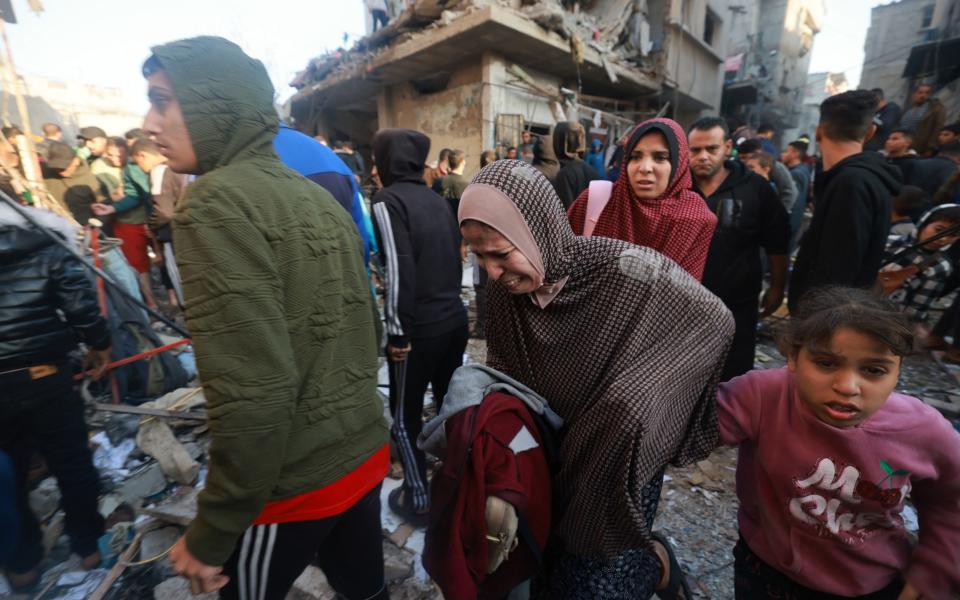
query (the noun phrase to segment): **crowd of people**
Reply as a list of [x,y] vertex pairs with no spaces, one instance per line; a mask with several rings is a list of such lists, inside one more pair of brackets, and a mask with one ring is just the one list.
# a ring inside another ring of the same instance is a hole
[[[363,200],[364,160],[348,143],[324,144],[278,124],[266,69],[230,41],[205,36],[157,46],[143,67],[151,107],[142,128],[115,139],[93,126],[81,130],[82,148],[70,148],[45,127],[44,162],[78,221],[104,217],[149,296],[151,262],[167,264],[175,303],[185,314],[208,407],[211,448],[196,517],[168,556],[195,593],[218,591],[222,598],[284,598],[301,572],[315,562],[342,598],[386,599],[379,493],[393,454],[403,466],[403,484],[388,495],[389,508],[415,525],[428,525],[424,565],[450,598],[693,598],[669,538],[653,528],[666,467],[702,460],[720,445],[738,446],[739,543],[732,549],[738,598],[947,599],[960,592],[960,435],[936,409],[895,390],[904,360],[918,343],[960,359],[960,300],[929,330],[930,304],[956,287],[954,244],[960,237],[960,141],[924,85],[893,127],[887,122],[896,112],[876,91],[845,91],[822,102],[812,157],[809,137],[792,141],[779,152],[773,127],[731,131],[724,119],[707,115],[685,126],[664,117],[640,122],[621,138],[611,164],[580,122],[557,123],[548,136],[524,132],[521,147],[481,153],[479,172],[468,181],[464,151],[445,148],[430,167],[430,137],[410,129],[381,129],[372,139],[374,193],[368,210]],[[68,355],[81,340],[102,372],[110,351],[110,334],[79,264],[9,207],[0,204],[0,281],[19,284],[0,314],[0,450],[11,455],[19,528],[4,564],[13,587],[27,590],[39,580],[43,552],[24,488],[26,464],[19,440],[34,431],[64,494],[67,534],[86,568],[99,564],[97,490],[79,398],[72,388]],[[478,335],[487,338],[487,366],[462,366],[470,322],[461,296],[462,268],[469,253],[477,269]],[[788,314],[778,335],[785,368],[753,371],[759,318]],[[376,391],[380,352],[389,363],[389,426]],[[919,513],[920,539],[911,542],[901,515],[908,500]],[[41,416],[56,395],[64,423],[51,429]],[[371,288],[370,259],[381,277],[383,319]],[[424,426],[424,396],[430,387],[438,415]],[[43,216],[70,237],[70,224]]]

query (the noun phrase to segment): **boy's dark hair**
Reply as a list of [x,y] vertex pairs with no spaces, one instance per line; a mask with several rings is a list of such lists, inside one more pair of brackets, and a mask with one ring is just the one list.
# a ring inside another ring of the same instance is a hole
[[451,149],[447,148],[442,148],[438,156],[438,162],[444,160],[444,159],[448,160],[448,164],[449,162],[449,157],[452,151]]
[[0,128],[0,134],[2,134],[4,138],[10,140],[15,137],[23,134],[22,130],[16,125],[11,125]]
[[125,137],[113,136],[108,138],[107,146],[115,146],[124,150],[128,149],[127,148],[127,143]]
[[880,88],[874,88],[869,91],[872,93],[876,96],[878,100],[882,100],[885,98],[883,90]]
[[452,150],[448,158],[448,164],[451,170],[456,169],[465,161],[465,153],[461,150]]
[[960,135],[960,123],[953,124],[949,124],[942,127],[940,131],[948,131],[956,135]]
[[141,138],[134,143],[130,150],[130,156],[134,156],[139,153],[143,153],[162,156],[159,146],[153,141],[147,138]]
[[906,185],[901,188],[900,193],[893,198],[893,205],[894,211],[903,216],[911,215],[923,209],[927,204],[927,196],[925,191],[919,187],[910,185]]
[[821,103],[819,125],[822,135],[828,139],[838,141],[851,141],[862,142],[873,122],[874,115],[877,111],[878,101],[874,93],[867,90],[853,90],[829,97]]
[[124,135],[125,140],[132,140],[149,139],[149,135],[141,128],[135,128],[127,131]]
[[903,127],[898,127],[891,130],[890,134],[899,133],[908,138],[912,140],[914,139],[915,134],[913,130],[909,128]]
[[759,151],[752,155],[752,158],[758,161],[758,164],[765,169],[771,169],[774,167],[775,159],[771,154],[764,151]]
[[61,128],[56,124],[49,122],[42,124],[41,129],[45,136],[49,137],[56,134],[56,133],[61,132]]
[[336,150],[340,150],[345,148],[345,142],[342,140],[336,140],[334,143],[334,149]]
[[757,130],[757,134],[761,134],[769,132],[774,132],[774,127],[768,123],[764,123],[759,126]]
[[517,151],[517,148],[513,146],[510,146],[507,150],[508,154],[511,151]]
[[488,149],[482,152],[480,158],[480,167],[482,168],[491,163],[497,160],[496,151]]
[[723,131],[723,139],[725,140],[729,139],[730,131],[726,120],[720,117],[712,116],[707,116],[699,119],[690,126],[687,132],[688,136],[693,130],[704,131],[708,131],[719,126]]
[[792,147],[797,150],[800,154],[802,159],[806,158],[809,147],[809,144],[800,140],[796,140],[789,143],[788,146]]
[[828,349],[833,335],[838,329],[846,327],[875,338],[888,347],[893,354],[902,357],[910,355],[914,347],[914,334],[908,317],[891,301],[868,289],[834,286],[815,288],[801,298],[798,312],[791,316],[780,329],[778,339],[780,351],[786,356],[795,356],[803,347],[812,352],[821,352]]
[[752,154],[762,150],[762,143],[757,139],[748,139],[741,142],[737,149],[739,155]]

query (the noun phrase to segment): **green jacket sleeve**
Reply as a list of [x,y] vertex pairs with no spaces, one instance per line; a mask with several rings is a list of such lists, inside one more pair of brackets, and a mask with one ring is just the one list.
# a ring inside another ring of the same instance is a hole
[[175,218],[174,239],[185,295],[188,299],[187,321],[196,351],[198,366],[207,401],[211,440],[208,477],[205,488],[199,495],[197,516],[185,534],[189,552],[208,565],[220,566],[227,560],[241,534],[259,514],[275,485],[283,462],[295,407],[297,380],[284,311],[284,301],[277,264],[266,236],[236,205],[233,199],[206,194],[202,200],[184,208]]
[[149,193],[150,187],[149,176],[138,167],[134,165],[126,165],[123,170],[124,176],[124,189],[125,197],[113,204],[114,207],[118,213],[124,213],[136,207],[145,202],[149,202]]

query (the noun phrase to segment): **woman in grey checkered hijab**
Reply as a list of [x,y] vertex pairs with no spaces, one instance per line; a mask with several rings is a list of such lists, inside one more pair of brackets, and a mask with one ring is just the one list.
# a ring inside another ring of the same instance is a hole
[[666,464],[686,464],[709,455],[716,443],[715,386],[733,333],[733,319],[720,301],[671,260],[654,251],[617,240],[575,236],[552,186],[540,173],[522,161],[499,160],[477,173],[462,196],[459,212],[460,229],[490,275],[487,333],[488,364],[536,390],[565,420],[554,492],[559,519],[553,539],[558,550],[544,595],[551,597],[631,598],[648,597],[660,579],[660,561],[654,556],[651,529]]

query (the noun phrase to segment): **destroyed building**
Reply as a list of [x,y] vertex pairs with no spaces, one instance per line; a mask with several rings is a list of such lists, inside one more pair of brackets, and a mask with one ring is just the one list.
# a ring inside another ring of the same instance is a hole
[[419,0],[380,30],[359,41],[355,48],[315,58],[291,83],[298,90],[290,102],[290,113],[297,128],[309,134],[321,134],[330,139],[349,139],[366,151],[377,128],[404,127],[421,130],[432,138],[432,158],[441,147],[458,147],[467,153],[467,175],[477,170],[481,150],[519,145],[523,128],[545,134],[556,121],[582,120],[593,138],[614,141],[637,121],[661,112],[685,123],[720,107],[724,0],[588,0],[577,3],[554,0]]
[[815,36],[821,29],[825,11],[824,0],[730,0],[728,8],[728,28],[722,109],[722,113],[734,126],[742,124],[756,127],[764,123],[772,124],[779,135],[786,130],[795,130],[800,122],[809,67]]

